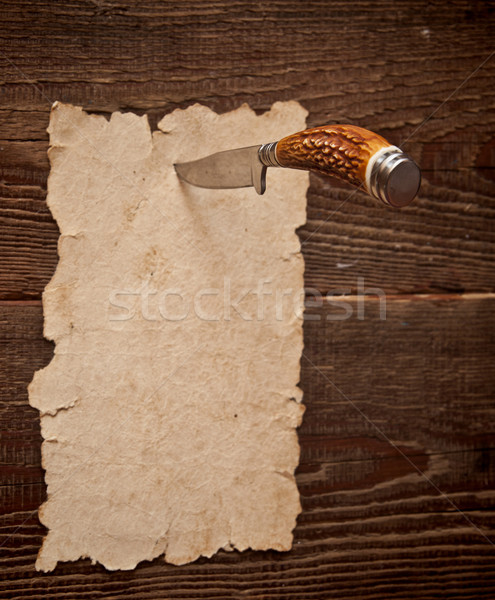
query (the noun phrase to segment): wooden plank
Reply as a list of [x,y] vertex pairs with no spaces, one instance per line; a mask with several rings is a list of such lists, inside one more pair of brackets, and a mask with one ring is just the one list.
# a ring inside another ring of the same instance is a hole
[[[495,251],[494,210],[492,198],[451,192],[446,187],[428,197],[419,197],[413,206],[399,211],[387,209],[359,193],[346,203],[350,191],[329,188],[329,183],[314,176],[308,199],[308,224],[299,231],[305,263],[305,286],[327,292],[356,293],[361,277],[368,287],[379,287],[388,293],[427,293],[483,291],[495,291],[494,263]],[[29,185],[16,184],[0,186],[0,299],[40,298],[43,289],[50,279],[58,262],[57,247],[59,232],[44,202],[46,193],[44,185],[35,185],[33,176]],[[424,183],[423,189],[432,190],[432,186]],[[19,167],[19,171],[25,179],[25,171]]]
[[50,361],[53,345],[42,339],[42,315],[39,303],[2,303],[0,311],[1,377],[4,384],[0,406],[0,457],[2,469],[0,533],[2,537],[0,598],[203,598],[278,598],[297,599],[346,598],[375,599],[492,598],[495,591],[495,554],[486,537],[495,537],[495,444],[492,358],[495,350],[495,297],[485,296],[446,296],[386,299],[386,315],[378,298],[341,299],[308,309],[304,325],[305,343],[301,380],[307,411],[300,431],[301,463],[296,474],[303,507],[295,532],[294,548],[288,553],[265,552],[223,553],[179,568],[164,564],[161,559],[139,565],[133,572],[109,572],[86,561],[61,565],[50,576],[34,572],[33,564],[44,534],[35,513],[45,496],[39,449],[40,438],[37,412],[27,405],[26,387],[34,371]]
[[402,144],[421,164],[425,177],[419,200],[405,211],[388,210],[359,192],[348,200],[351,189],[314,175],[308,198],[308,223],[300,232],[306,264],[306,285],[326,292],[340,286],[356,292],[358,276],[390,293],[494,292],[495,180],[493,162],[495,143],[495,105],[492,82],[495,74],[495,60],[488,60],[492,46],[494,16],[489,3],[458,2],[447,5],[417,0],[397,6],[388,2],[332,2],[277,0],[269,3],[229,2],[97,2],[63,0],[56,3],[2,1],[0,116],[0,181],[0,299],[38,298],[56,265],[57,229],[44,205],[48,170],[46,129],[51,101],[57,99],[108,115],[113,109],[148,113],[152,129],[163,114],[199,101],[222,113],[247,102],[257,111],[267,110],[276,100],[298,100],[309,110],[308,123],[349,122],[381,132],[393,143]]

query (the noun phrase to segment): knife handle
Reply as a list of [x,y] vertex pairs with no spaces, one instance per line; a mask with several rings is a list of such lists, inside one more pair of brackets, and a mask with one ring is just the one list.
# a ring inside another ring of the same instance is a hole
[[391,206],[399,207],[408,205],[417,194],[421,179],[420,170],[411,158],[377,134],[354,125],[328,125],[309,129],[287,136],[279,141],[261,146],[259,153],[261,162],[265,165],[307,170],[326,175],[331,175],[360,188],[364,187],[366,191]]

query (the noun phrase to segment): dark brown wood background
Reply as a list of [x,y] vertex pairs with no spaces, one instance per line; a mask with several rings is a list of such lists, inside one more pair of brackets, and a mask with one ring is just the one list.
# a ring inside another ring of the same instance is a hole
[[[495,55],[495,3],[480,1],[335,1],[313,0],[229,1],[0,0],[0,312],[1,438],[0,597],[23,599],[200,599],[466,599],[495,598],[495,368],[495,262]],[[148,114],[153,127],[166,112],[198,102],[224,113],[246,102],[262,113],[276,100],[299,100],[309,111],[308,125],[345,121],[372,129],[409,151],[422,167],[424,179],[419,199],[405,210],[390,210],[359,192],[346,202],[350,190],[337,182],[312,175],[306,225],[300,232],[306,264],[305,284],[324,293],[342,290],[355,297],[308,308],[301,384],[307,409],[300,432],[301,460],[297,475],[303,508],[290,552],[224,552],[183,567],[170,566],[159,559],[128,572],[108,572],[86,560],[58,566],[51,575],[36,573],[33,565],[45,531],[37,519],[37,509],[45,498],[38,413],[28,405],[26,388],[35,370],[49,363],[54,347],[42,337],[41,293],[56,267],[58,230],[46,206],[49,104],[57,98],[106,115],[115,109]],[[359,277],[367,288],[381,288],[386,294],[386,319],[380,319],[378,298],[357,299]]]

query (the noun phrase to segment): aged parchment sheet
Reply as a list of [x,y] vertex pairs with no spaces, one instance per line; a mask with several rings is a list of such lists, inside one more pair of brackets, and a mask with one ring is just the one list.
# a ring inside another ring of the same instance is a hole
[[30,404],[40,410],[48,496],[39,517],[48,530],[36,564],[38,570],[51,571],[58,562],[88,557],[110,569],[133,569],[138,562],[163,555],[169,563],[183,564],[223,549],[290,549],[300,503],[293,473],[300,457],[296,429],[302,418],[301,392],[297,386],[302,348],[303,262],[295,229],[305,222],[307,173],[270,168],[267,193],[259,197],[253,189],[205,190],[179,182],[172,163],[199,158],[215,151],[272,141],[305,127],[305,110],[295,102],[276,103],[268,113],[258,116],[246,106],[221,116],[200,105],[173,112],[160,122],[158,131],[151,134],[146,117],[115,112],[109,120],[57,102],[53,107],[49,128],[51,169],[47,202],[60,228],[59,265],[43,296],[46,337],[56,342],[55,357],[45,369],[37,372],[29,388]]

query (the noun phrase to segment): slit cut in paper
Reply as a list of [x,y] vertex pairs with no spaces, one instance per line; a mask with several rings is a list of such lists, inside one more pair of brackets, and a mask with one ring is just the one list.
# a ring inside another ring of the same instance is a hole
[[109,120],[68,104],[54,103],[50,121],[48,204],[60,228],[58,267],[43,295],[44,334],[57,345],[50,365],[36,373],[29,389],[30,403],[41,412],[43,466],[46,471],[47,499],[40,510],[40,520],[48,528],[35,568],[52,571],[58,562],[88,558],[110,569],[132,569],[141,561],[163,555],[168,563],[183,564],[224,549],[290,550],[300,504],[294,474],[300,456],[296,431],[304,413],[298,385],[302,347],[303,262],[296,230],[305,220],[308,173],[270,168],[267,193],[259,197],[253,189],[207,190],[179,182],[172,164],[196,159],[221,150],[273,141],[305,127],[305,110],[296,102],[276,103],[269,112],[258,117],[247,105],[222,116],[199,104],[167,115],[152,135],[146,117],[114,112]]

